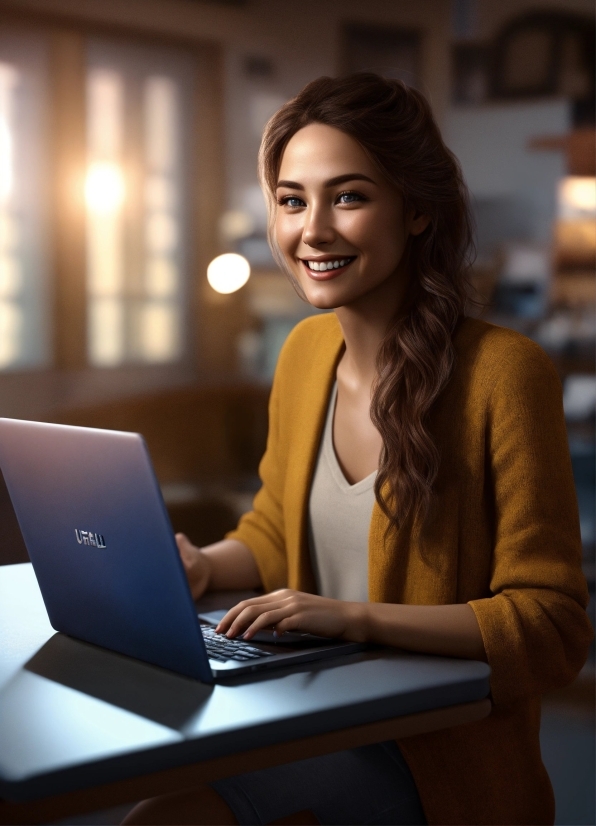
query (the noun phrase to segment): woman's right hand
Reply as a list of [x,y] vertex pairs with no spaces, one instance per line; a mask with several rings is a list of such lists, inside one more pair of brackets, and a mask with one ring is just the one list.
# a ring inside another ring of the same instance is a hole
[[202,552],[201,548],[193,545],[187,537],[182,533],[177,533],[175,537],[179,551],[185,570],[191,591],[194,600],[198,600],[209,587],[212,570],[211,562],[208,556]]

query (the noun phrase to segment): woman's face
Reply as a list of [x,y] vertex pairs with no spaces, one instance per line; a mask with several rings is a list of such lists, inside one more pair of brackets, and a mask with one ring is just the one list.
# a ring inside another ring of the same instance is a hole
[[402,265],[408,235],[421,233],[429,222],[425,216],[404,213],[403,199],[395,187],[385,180],[357,142],[341,130],[314,122],[299,131],[290,139],[283,155],[277,185],[274,236],[288,266],[295,276],[309,303],[323,310],[356,304],[363,299],[377,294],[385,300],[399,300],[405,291],[407,276]]

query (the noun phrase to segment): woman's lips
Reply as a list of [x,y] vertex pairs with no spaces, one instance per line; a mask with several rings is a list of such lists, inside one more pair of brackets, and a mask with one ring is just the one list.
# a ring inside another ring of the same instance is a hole
[[301,259],[302,264],[309,277],[313,280],[320,282],[334,279],[336,277],[341,274],[357,259],[354,257],[346,264],[344,266],[323,271],[315,271],[310,268],[305,260]]

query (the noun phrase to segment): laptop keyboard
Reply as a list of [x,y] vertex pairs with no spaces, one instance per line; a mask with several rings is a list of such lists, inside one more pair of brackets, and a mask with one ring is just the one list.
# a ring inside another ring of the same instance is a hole
[[221,661],[225,661],[230,659],[240,661],[247,661],[268,656],[272,656],[272,653],[258,649],[241,640],[233,639],[228,639],[224,635],[216,634],[214,628],[202,624],[201,629],[209,658]]

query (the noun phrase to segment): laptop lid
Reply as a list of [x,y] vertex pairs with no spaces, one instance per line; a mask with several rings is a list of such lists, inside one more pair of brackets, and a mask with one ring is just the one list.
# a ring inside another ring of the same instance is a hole
[[0,465],[53,628],[59,631],[210,683],[214,681],[194,604],[163,500],[143,438],[137,434],[0,418]]

